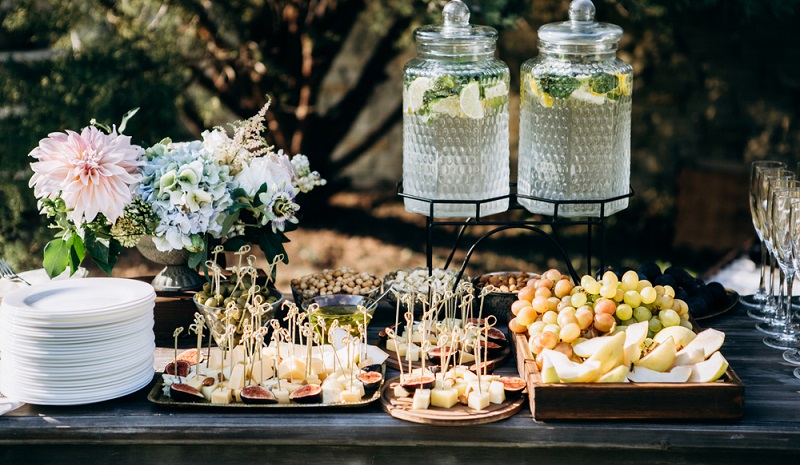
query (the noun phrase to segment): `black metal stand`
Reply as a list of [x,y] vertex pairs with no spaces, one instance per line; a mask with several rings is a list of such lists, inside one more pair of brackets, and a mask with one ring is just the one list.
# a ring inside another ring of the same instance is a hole
[[[499,232],[511,229],[519,229],[528,230],[539,234],[550,241],[560,253],[574,282],[580,282],[580,278],[558,236],[556,226],[587,226],[587,274],[592,274],[593,227],[598,227],[600,238],[600,270],[605,266],[605,210],[608,203],[632,197],[634,193],[631,187],[627,194],[600,200],[555,200],[517,194],[516,183],[511,183],[509,195],[479,200],[443,200],[423,198],[404,193],[402,182],[397,186],[398,195],[404,198],[429,204],[429,213],[426,220],[426,250],[427,266],[430,273],[433,268],[433,231],[435,227],[450,226],[461,226],[453,246],[443,268],[447,269],[450,264],[468,226],[495,226],[495,228],[484,234],[471,245],[458,274],[456,282],[460,280],[474,252],[484,240]],[[488,203],[505,200],[509,200],[509,210],[524,210],[523,206],[517,202],[519,198],[546,203],[553,205],[553,216],[538,215],[534,218],[520,221],[503,221],[484,219],[481,214],[482,206]],[[447,204],[474,205],[475,213],[473,217],[462,220],[437,220],[434,216],[435,206]],[[598,217],[565,218],[559,216],[560,205],[593,204],[599,205],[600,213]],[[551,233],[544,231],[540,226],[550,226]]]

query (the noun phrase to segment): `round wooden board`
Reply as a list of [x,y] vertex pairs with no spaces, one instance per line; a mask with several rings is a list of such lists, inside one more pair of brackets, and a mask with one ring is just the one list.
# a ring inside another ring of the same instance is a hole
[[417,423],[444,426],[463,426],[483,424],[495,422],[512,416],[520,410],[527,398],[527,394],[521,394],[517,399],[508,399],[501,404],[490,404],[485,410],[475,410],[459,403],[450,409],[431,407],[425,410],[412,410],[412,397],[398,398],[394,396],[394,388],[401,378],[395,377],[385,382],[382,389],[380,401],[383,409],[393,417],[403,420]]
[[[399,362],[395,351],[386,350],[386,340],[381,338],[374,344],[389,355],[385,362],[387,366],[399,371],[400,371]],[[498,355],[489,359],[488,362],[497,365],[511,354],[510,345],[506,340],[506,344]],[[412,369],[422,367],[421,361],[411,362]],[[408,361],[404,361],[402,371],[407,373],[408,369]],[[435,365],[431,361],[426,362],[426,368]]]

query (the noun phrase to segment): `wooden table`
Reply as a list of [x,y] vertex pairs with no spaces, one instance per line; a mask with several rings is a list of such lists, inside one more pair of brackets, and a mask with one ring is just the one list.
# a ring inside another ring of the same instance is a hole
[[[150,387],[122,399],[79,407],[51,407],[25,406],[0,418],[0,465],[40,463],[79,464],[189,464],[292,463],[456,464],[490,462],[551,464],[686,463],[798,464],[800,456],[800,381],[792,376],[793,367],[782,361],[781,352],[766,348],[743,308],[737,307],[732,312],[702,323],[725,331],[728,337],[722,350],[746,386],[744,419],[737,422],[533,422],[526,404],[518,415],[498,423],[467,427],[437,427],[404,422],[390,417],[377,404],[359,409],[331,409],[307,411],[254,412],[163,410],[145,400]],[[513,372],[514,362],[509,359],[501,370]],[[647,409],[647,399],[630,399]],[[372,330],[380,326],[380,311]],[[693,408],[687,405],[674,405],[676,409]],[[580,409],[580,399],[576,399],[574,409]]]

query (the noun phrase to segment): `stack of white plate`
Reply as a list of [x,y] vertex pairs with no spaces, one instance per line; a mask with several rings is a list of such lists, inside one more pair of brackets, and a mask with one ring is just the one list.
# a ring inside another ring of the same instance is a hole
[[156,296],[152,285],[139,281],[114,278],[88,278],[77,280],[55,281],[18,290],[6,295],[0,307],[0,391],[11,399],[42,405],[75,405],[103,401],[127,395],[146,386],[153,378],[153,357],[154,353],[153,312]]

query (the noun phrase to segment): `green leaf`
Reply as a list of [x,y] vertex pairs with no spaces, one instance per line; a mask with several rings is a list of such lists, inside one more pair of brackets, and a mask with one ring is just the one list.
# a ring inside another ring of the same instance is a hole
[[283,246],[283,242],[277,234],[272,234],[272,231],[260,231],[259,245],[267,260],[270,261],[275,257],[279,255],[283,255],[283,262],[288,264],[288,257]]
[[108,275],[110,275],[121,253],[123,247],[119,241],[115,239],[111,239],[108,243],[108,245],[103,244],[103,247],[107,247],[108,252],[106,261],[92,255],[92,257],[97,265]]
[[47,244],[44,249],[44,254],[43,265],[49,277],[52,278],[59,275],[65,270],[69,263],[69,247],[65,241],[61,239],[54,239]]
[[202,264],[204,264],[207,259],[207,255],[206,246],[200,250],[196,252],[191,252],[189,256],[188,265],[191,268],[196,268]]
[[86,252],[86,248],[82,238],[77,233],[73,233],[67,241],[67,245],[69,249],[68,259],[70,270],[70,275],[74,274],[77,270],[85,257]]
[[619,83],[618,76],[607,73],[599,73],[592,76],[589,81],[590,89],[596,93],[604,94],[616,89]]
[[237,237],[230,238],[225,241],[223,245],[226,251],[238,251],[242,246],[251,243],[242,236],[235,236]]
[[576,90],[580,87],[580,81],[573,77],[567,76],[543,75],[539,80],[539,86],[542,90],[544,92],[555,98],[567,98]]
[[239,217],[239,212],[240,211],[236,210],[227,215],[222,224],[221,232],[221,236],[227,235],[233,225]]
[[88,229],[85,231],[85,237],[84,239],[87,251],[95,262],[99,262],[108,263],[109,259],[109,248],[107,240],[98,239],[94,232]]

